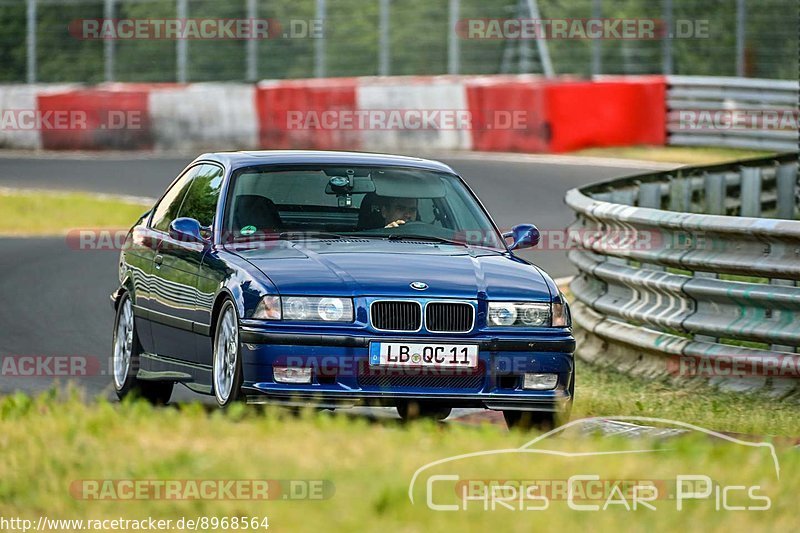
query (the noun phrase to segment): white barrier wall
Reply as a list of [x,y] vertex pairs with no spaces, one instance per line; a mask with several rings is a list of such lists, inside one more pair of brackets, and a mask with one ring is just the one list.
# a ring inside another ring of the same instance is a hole
[[379,129],[367,128],[362,131],[362,145],[366,149],[379,151],[412,150],[469,150],[473,147],[469,128],[461,128],[445,125],[452,118],[440,114],[437,122],[445,128],[435,129],[424,126],[414,130],[417,112],[432,111],[444,112],[450,115],[469,111],[465,85],[462,81],[445,77],[438,78],[362,78],[356,89],[356,103],[358,111],[370,111],[371,119],[380,120],[382,112],[411,111],[415,113],[399,113],[404,119],[413,123],[403,128]]
[[196,150],[251,149],[258,146],[258,135],[259,123],[255,105],[255,89],[254,85],[235,84],[199,83],[177,88],[153,89],[149,96],[149,109],[155,148],[165,150]]
[[38,110],[37,99],[38,95],[68,90],[78,86],[74,84],[42,84],[40,85],[0,85],[0,112],[4,113],[0,119],[4,122],[0,126],[0,148],[23,149],[30,149],[34,150],[43,148],[39,128],[21,128],[15,124],[19,121],[21,112]]

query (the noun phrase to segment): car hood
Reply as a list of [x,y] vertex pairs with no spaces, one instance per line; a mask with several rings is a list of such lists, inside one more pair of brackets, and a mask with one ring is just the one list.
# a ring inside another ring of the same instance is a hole
[[[280,242],[257,248],[237,247],[228,249],[251,263],[272,281],[279,293],[287,295],[298,294],[354,296],[375,296],[514,300],[549,300],[551,296],[547,283],[538,268],[508,254],[478,249],[468,250],[462,246],[399,242],[334,242],[316,241],[303,244]],[[410,287],[411,282],[422,282],[428,285],[427,290],[415,290]]]

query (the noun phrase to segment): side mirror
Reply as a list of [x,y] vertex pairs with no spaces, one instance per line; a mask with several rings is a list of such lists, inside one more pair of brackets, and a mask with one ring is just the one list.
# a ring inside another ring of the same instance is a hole
[[514,242],[509,247],[510,250],[532,247],[536,246],[539,242],[540,238],[540,233],[536,226],[531,224],[521,224],[513,227],[511,231],[503,234],[503,238],[513,238]]
[[174,219],[170,224],[169,231],[170,237],[181,242],[186,242],[208,244],[208,240],[203,237],[201,233],[201,225],[197,220],[185,217]]

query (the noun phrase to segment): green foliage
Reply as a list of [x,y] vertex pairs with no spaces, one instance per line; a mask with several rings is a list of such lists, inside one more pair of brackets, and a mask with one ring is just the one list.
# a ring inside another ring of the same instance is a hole
[[[43,82],[76,81],[93,83],[104,80],[104,43],[100,40],[81,40],[68,30],[79,19],[103,18],[103,0],[68,1],[40,3],[37,18],[37,79]],[[395,0],[390,2],[389,57],[391,75],[443,74],[448,71],[449,1]],[[736,0],[673,0],[673,19],[707,27],[707,34],[671,39],[674,74],[736,75]],[[302,31],[316,18],[316,0],[257,0],[257,17],[277,22],[272,38],[256,42],[258,79],[304,78],[314,76],[314,53],[320,41]],[[798,79],[798,24],[796,0],[746,0],[745,71],[751,77]],[[379,55],[379,0],[328,0],[324,45],[328,76],[377,75]],[[547,43],[555,70],[560,74],[590,75],[593,46],[599,46],[604,74],[661,73],[665,41],[660,39],[582,40],[550,39]],[[114,41],[116,81],[173,82],[176,78],[176,42],[168,40]],[[532,72],[542,72],[535,40],[465,39],[459,37],[461,74],[492,74],[519,71],[522,46],[530,52]],[[190,81],[243,81],[246,77],[246,41],[242,40],[187,41],[188,55],[187,75]],[[0,3],[0,81],[24,81],[26,73],[26,8],[23,1]],[[664,19],[664,1],[630,0],[602,0],[602,18]],[[176,0],[116,1],[114,18],[159,19],[176,17]],[[529,17],[518,12],[515,0],[461,0],[459,19]],[[246,0],[188,0],[188,18],[246,18]],[[593,0],[538,0],[543,19],[579,19],[592,17]]]

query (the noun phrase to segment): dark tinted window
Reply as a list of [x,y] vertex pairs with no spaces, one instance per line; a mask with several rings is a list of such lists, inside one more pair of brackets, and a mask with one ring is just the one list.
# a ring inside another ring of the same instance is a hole
[[207,164],[202,166],[192,178],[192,183],[188,193],[185,197],[179,212],[179,217],[186,217],[198,220],[202,226],[207,227],[212,226],[223,179],[223,170],[215,165]]
[[314,167],[308,165],[301,167],[250,167],[234,172],[230,188],[225,228],[230,231],[233,238],[279,234],[283,232],[320,232],[379,238],[403,235],[437,238],[500,249],[504,248],[500,237],[483,210],[456,175],[424,169],[397,167],[352,167],[326,166]]
[[192,179],[201,169],[202,165],[191,168],[172,186],[156,207],[152,220],[151,227],[159,231],[168,232],[170,223],[177,217],[184,198],[191,184]]

